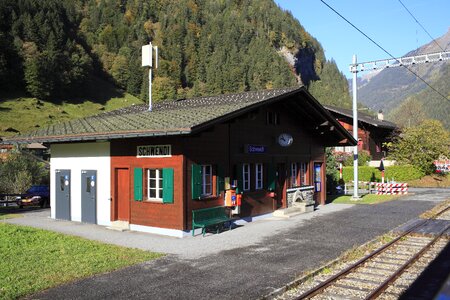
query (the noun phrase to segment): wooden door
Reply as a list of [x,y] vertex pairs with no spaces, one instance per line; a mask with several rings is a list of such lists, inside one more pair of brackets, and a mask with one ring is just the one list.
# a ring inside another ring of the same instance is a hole
[[116,212],[117,220],[126,221],[130,221],[130,180],[129,169],[116,169],[116,185],[115,198],[117,202],[115,208],[116,206]]

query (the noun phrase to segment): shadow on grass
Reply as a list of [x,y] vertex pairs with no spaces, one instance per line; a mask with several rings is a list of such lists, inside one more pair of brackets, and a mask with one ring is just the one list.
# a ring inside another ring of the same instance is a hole
[[48,210],[50,208],[42,208],[38,206],[32,206],[21,208],[17,206],[0,206],[0,219],[4,216],[11,215],[21,215],[32,212],[36,212]]
[[[111,82],[102,78],[94,76],[90,76],[89,80],[82,86],[77,89],[70,92],[66,95],[55,97],[51,99],[39,99],[55,104],[60,105],[65,102],[75,104],[80,104],[86,101],[90,101],[98,104],[105,105],[107,101],[113,98],[124,97],[124,91],[118,88]],[[0,91],[0,103],[3,102],[20,98],[27,98],[32,97],[24,91],[26,90],[15,90],[17,91],[3,92]],[[8,108],[0,108],[0,112],[2,109],[9,110],[12,110]]]

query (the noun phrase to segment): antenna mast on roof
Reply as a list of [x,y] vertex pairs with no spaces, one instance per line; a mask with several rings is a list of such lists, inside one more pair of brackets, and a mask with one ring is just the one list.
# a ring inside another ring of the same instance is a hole
[[142,67],[144,67],[148,66],[149,68],[149,106],[148,110],[152,112],[152,78],[153,58],[153,51],[155,51],[155,66],[154,64],[155,69],[158,68],[158,48],[157,46],[153,46],[151,42],[147,45],[142,46]]

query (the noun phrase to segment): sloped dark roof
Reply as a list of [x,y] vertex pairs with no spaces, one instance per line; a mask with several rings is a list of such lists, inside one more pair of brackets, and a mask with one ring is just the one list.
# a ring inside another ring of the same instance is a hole
[[[384,120],[380,120],[377,118],[363,112],[358,112],[358,121],[361,122],[377,127],[389,129],[395,130],[394,129],[398,128],[398,127],[395,123]],[[350,109],[340,108],[332,106],[326,105],[324,105],[325,108],[331,112],[337,114],[353,119],[353,111]]]
[[[251,92],[169,101],[155,104],[150,112],[147,105],[137,105],[124,108],[90,117],[57,124],[9,139],[7,140],[20,143],[41,142],[51,143],[73,141],[82,141],[125,138],[190,134],[198,132],[205,128],[220,122],[226,121],[250,111],[260,106],[276,102],[285,99],[293,99],[307,110],[305,117],[312,113],[312,119],[318,112],[324,120],[335,122],[333,129],[338,128],[338,135],[333,138],[334,142],[344,140],[348,143],[355,142],[348,133],[303,87]],[[303,94],[301,98],[295,96]],[[302,110],[298,106],[296,110]]]

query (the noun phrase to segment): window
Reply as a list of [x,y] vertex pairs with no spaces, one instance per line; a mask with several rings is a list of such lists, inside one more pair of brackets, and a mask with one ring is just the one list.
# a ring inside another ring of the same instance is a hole
[[266,124],[269,125],[279,125],[280,123],[279,114],[275,112],[268,111],[266,117]]
[[137,201],[149,200],[154,201],[159,201],[163,203],[174,203],[174,169],[170,168],[157,169],[149,168],[134,168],[134,200]]
[[263,164],[259,163],[256,163],[255,166],[255,185],[255,189],[262,189],[263,187]]
[[299,173],[300,180],[299,185],[307,185],[307,179],[306,175],[307,171],[307,163],[299,163]]
[[307,185],[307,175],[306,177],[307,169],[307,163],[292,163],[291,166],[291,186],[298,186]]
[[243,164],[242,172],[243,178],[243,190],[246,191],[250,190],[250,165],[248,164]]
[[201,165],[201,172],[202,184],[201,182],[202,190],[201,195],[204,196],[212,195],[213,182],[212,177],[212,165]]
[[297,163],[291,163],[291,186],[298,186],[299,184],[298,172],[298,168]]
[[162,200],[163,196],[163,182],[162,169],[148,169],[146,170],[147,188],[147,200]]

